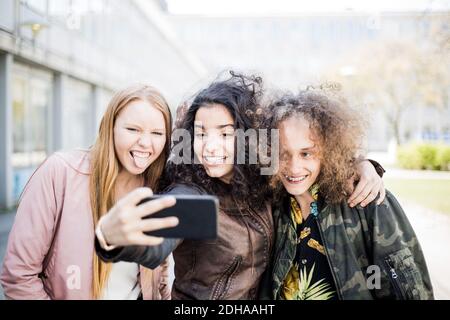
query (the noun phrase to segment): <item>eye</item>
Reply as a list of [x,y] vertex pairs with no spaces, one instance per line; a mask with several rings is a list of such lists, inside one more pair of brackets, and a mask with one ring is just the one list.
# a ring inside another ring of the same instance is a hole
[[157,131],[156,131],[151,133],[154,135],[161,136],[165,135],[161,132]]
[[131,132],[138,132],[138,130],[136,128],[128,127],[125,129]]
[[313,155],[309,152],[302,152],[301,155],[301,157],[306,158],[312,157],[310,156]]
[[202,132],[197,132],[196,134],[195,132],[195,137],[202,138],[206,135]]
[[222,133],[222,137],[226,137],[224,138],[229,137],[234,137],[234,133],[228,132],[224,132],[226,133]]

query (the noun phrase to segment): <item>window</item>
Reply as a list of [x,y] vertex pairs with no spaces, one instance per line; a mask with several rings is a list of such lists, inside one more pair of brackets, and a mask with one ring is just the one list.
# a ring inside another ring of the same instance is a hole
[[92,126],[95,121],[95,116],[92,111],[93,99],[92,89],[90,85],[84,82],[75,79],[69,78],[64,88],[63,109],[63,149],[83,148],[87,148],[93,143]]
[[50,113],[52,97],[52,77],[51,73],[43,71],[19,64],[15,64],[13,71],[13,153],[12,160],[14,185],[13,194],[17,200],[25,184],[37,166],[46,158],[49,148],[50,120]]
[[14,1],[12,0],[3,1],[5,0],[1,1],[0,2],[0,28],[3,28],[8,30],[12,32],[14,29],[14,25],[15,21],[14,16]]
[[47,14],[47,0],[23,0],[23,1],[28,7],[32,8],[41,13]]

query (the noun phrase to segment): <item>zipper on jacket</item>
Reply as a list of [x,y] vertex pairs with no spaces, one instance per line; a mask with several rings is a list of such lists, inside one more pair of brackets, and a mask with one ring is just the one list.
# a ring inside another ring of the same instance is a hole
[[334,268],[333,268],[329,254],[326,243],[325,242],[325,238],[322,231],[321,226],[319,222],[318,217],[317,215],[314,215],[314,219],[315,219],[318,226],[319,231],[323,245],[323,246],[325,250],[327,261],[335,284],[336,290],[338,297],[339,300],[343,300],[339,286],[335,275]]
[[234,261],[221,276],[219,279],[215,288],[212,295],[212,300],[215,300],[221,298],[225,292],[225,291],[230,280],[237,270],[242,260],[242,256],[237,256]]
[[406,297],[401,287],[399,282],[398,275],[394,267],[391,259],[389,258],[385,259],[385,261],[388,268],[389,275],[391,280],[391,282],[397,294],[400,299],[405,299]]

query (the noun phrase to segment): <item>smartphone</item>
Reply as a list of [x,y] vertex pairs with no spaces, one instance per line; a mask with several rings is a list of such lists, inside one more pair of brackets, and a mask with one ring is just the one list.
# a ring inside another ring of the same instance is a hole
[[[196,240],[215,239],[217,236],[217,220],[219,201],[217,197],[209,195],[170,195],[176,197],[176,203],[173,207],[167,208],[143,218],[145,219],[169,217],[174,216],[179,219],[179,224],[175,227],[146,232],[147,235],[168,238],[178,238]],[[169,195],[155,195],[144,199],[136,205],[155,199]]]

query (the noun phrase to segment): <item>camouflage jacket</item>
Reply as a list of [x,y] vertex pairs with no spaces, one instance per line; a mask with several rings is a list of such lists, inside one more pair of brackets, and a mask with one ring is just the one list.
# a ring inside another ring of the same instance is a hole
[[[364,208],[359,207],[351,208],[345,203],[334,205],[329,205],[319,199],[318,204],[319,209],[316,218],[324,247],[336,287],[339,299],[349,300],[362,299],[433,299],[432,286],[423,254],[420,245],[412,228],[400,205],[392,194],[387,191],[386,198],[381,205],[377,206],[374,202]],[[286,276],[294,262],[296,250],[296,232],[290,214],[290,207],[289,196],[285,196],[273,209],[276,234],[275,244],[271,263],[266,271],[260,286],[259,295],[260,299],[280,299],[281,287]]]

